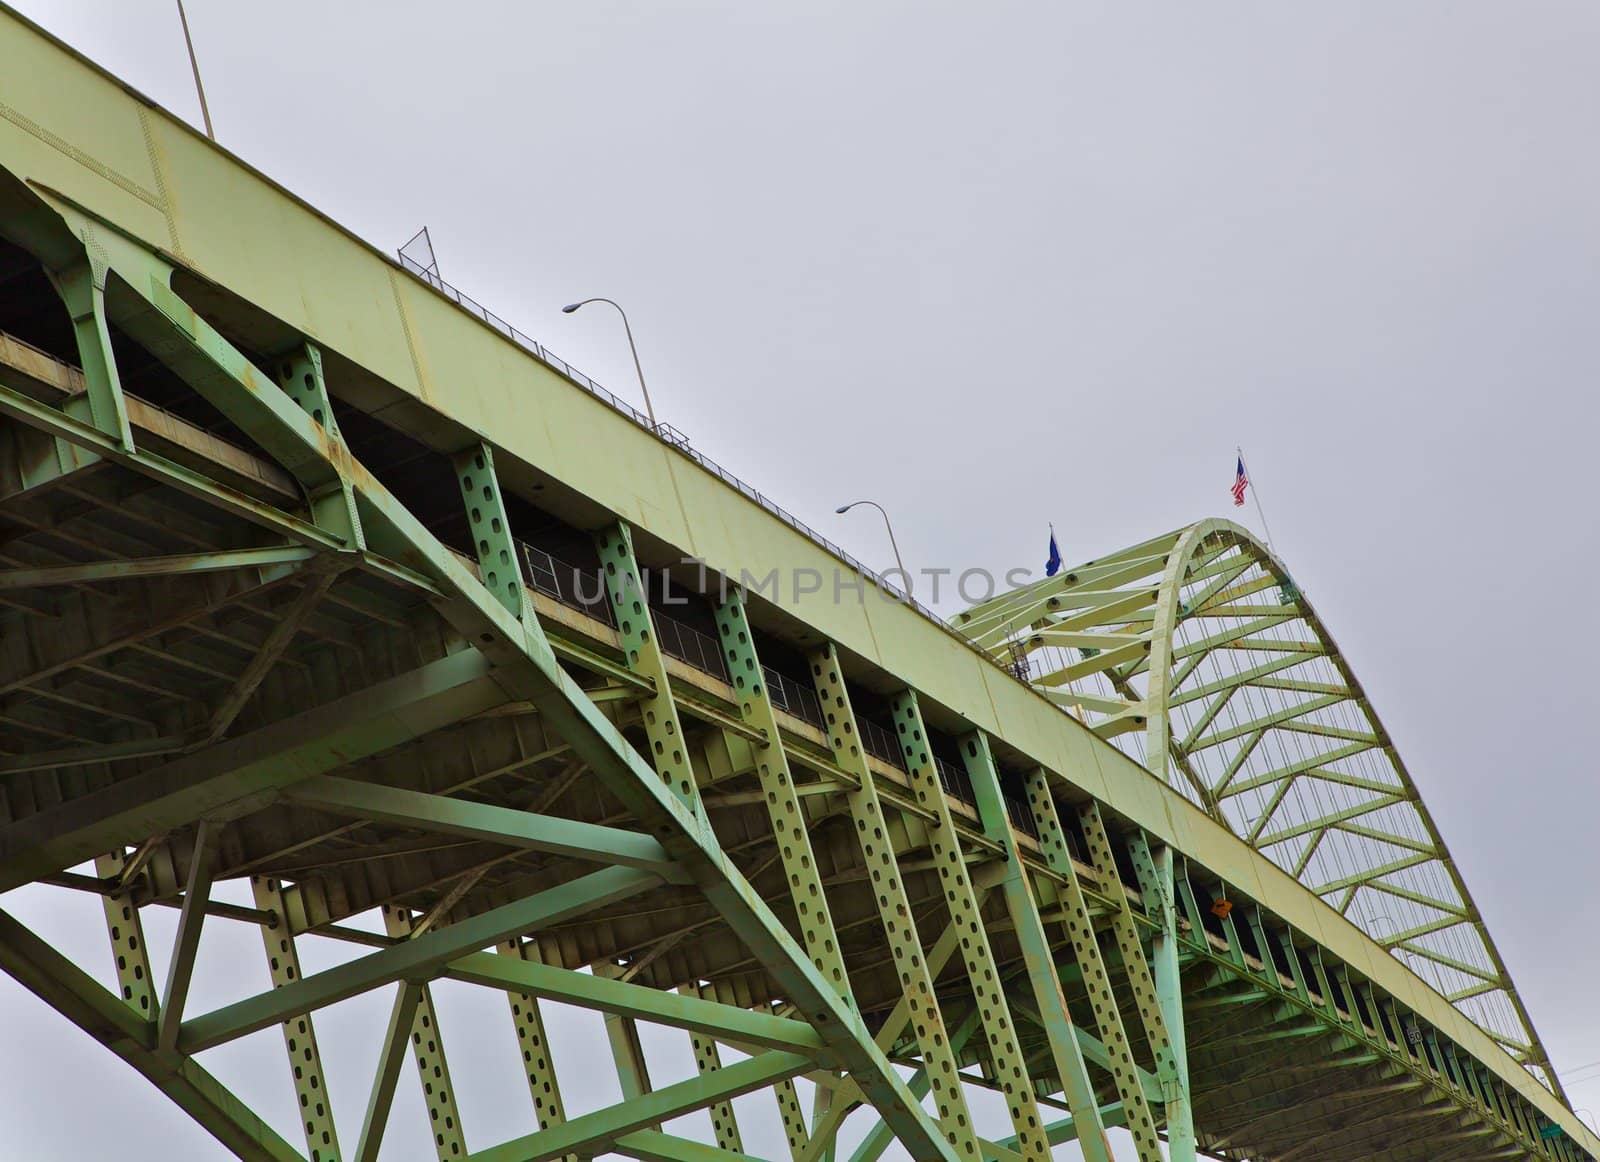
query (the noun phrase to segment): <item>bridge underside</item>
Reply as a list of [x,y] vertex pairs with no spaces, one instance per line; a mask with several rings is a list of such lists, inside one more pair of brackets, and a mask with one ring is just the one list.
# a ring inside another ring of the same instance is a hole
[[[1418,1160],[1593,1157],[1560,1130],[1518,1066],[1487,1041],[1472,1041],[1421,982],[1404,995],[1285,920],[1286,901],[1261,898],[1132,820],[1126,802],[1169,791],[1096,738],[1083,738],[1107,795],[1086,794],[1087,771],[1052,768],[772,602],[682,566],[682,553],[267,314],[53,191],[0,180],[0,746],[0,891],[34,884],[103,898],[116,992],[0,912],[0,966],[141,1073],[241,1158],[376,1158],[401,1069],[420,1071],[438,1157],[496,1162],[618,1154],[649,1159],[741,1158],[775,1148],[743,1139],[731,1099],[769,1093],[794,1160],[831,1158],[840,1121],[865,1106],[881,1119],[855,1157],[1041,1159],[1069,1139],[1092,1161],[1120,1157]],[[445,978],[505,993],[528,1077],[530,1133],[494,1144],[462,1126],[445,1053],[468,1034],[440,1028],[429,985]],[[315,1013],[378,988],[395,994],[362,1125],[334,1123],[316,1041]],[[304,1121],[285,1138],[206,1073],[196,1055],[245,1037],[283,1038]],[[583,1076],[550,1052],[540,1001],[604,1013],[623,1104],[569,1118],[561,1094]],[[273,988],[209,1013],[185,1009],[199,944],[217,924],[259,926]],[[692,1041],[696,1076],[655,1086],[638,1024],[678,1029]],[[312,933],[353,942],[363,953],[337,968],[302,976],[295,939]],[[153,981],[141,920],[153,908],[178,910],[167,978]],[[999,1093],[1009,1125],[976,1127],[970,1107],[981,1088]],[[709,1110],[715,1141],[689,1142],[674,1119]],[[214,887],[247,880],[254,906],[219,902]],[[1013,680],[973,654],[987,680]]]

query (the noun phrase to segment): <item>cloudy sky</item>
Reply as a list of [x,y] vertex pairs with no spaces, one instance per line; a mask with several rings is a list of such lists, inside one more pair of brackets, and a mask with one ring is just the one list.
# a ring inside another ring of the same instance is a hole
[[[875,513],[832,514],[836,504],[868,495],[890,509],[908,565],[995,568],[1042,562],[1048,521],[1075,560],[1207,515],[1230,514],[1234,446],[1244,445],[1277,545],[1348,654],[1406,758],[1580,1107],[1599,1108],[1600,1047],[1596,925],[1595,618],[1583,613],[1600,560],[1591,502],[1600,336],[1599,7],[1574,1],[1303,4],[577,3],[190,0],[190,18],[220,140],[373,243],[390,249],[427,224],[445,277],[626,396],[635,382],[616,318],[596,311],[564,318],[561,303],[603,293],[628,306],[659,412],[702,449],[874,564],[889,558]],[[222,1152],[141,1081],[4,981],[0,1070],[16,1157],[220,1157]],[[169,108],[199,120],[172,0],[21,0],[23,11]],[[383,997],[323,1025],[335,1101],[354,1144]],[[473,1146],[489,1145],[520,1092],[453,1058]],[[450,997],[457,1019],[509,1028],[500,998]],[[7,903],[68,943],[69,913],[31,899]],[[89,1086],[117,1115],[93,1126],[80,1116]],[[292,1121],[286,1080],[262,1104]],[[240,1058],[218,1071],[247,1078],[266,1063]]]

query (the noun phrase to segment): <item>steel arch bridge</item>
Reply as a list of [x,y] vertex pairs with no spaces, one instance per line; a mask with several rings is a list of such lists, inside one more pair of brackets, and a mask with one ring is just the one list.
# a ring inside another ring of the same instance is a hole
[[[1523,1005],[1405,769],[1340,653],[1281,564],[1235,525],[1205,521],[981,605],[949,625],[877,592],[880,583],[785,512],[437,278],[380,254],[14,14],[0,13],[0,673],[0,888],[88,894],[102,901],[111,948],[103,963],[78,965],[10,915],[0,912],[0,966],[244,1159],[376,1159],[404,1070],[418,1070],[432,1134],[408,1155],[499,1162],[616,1155],[701,1162],[761,1154],[739,1112],[766,1101],[796,1162],[834,1158],[845,1117],[875,1118],[854,1158],[1038,1160],[1069,1139],[1093,1162],[1126,1159],[1600,1159],[1600,1144],[1569,1110]],[[434,1008],[440,981],[502,992],[529,1089],[523,1134],[494,1142],[463,1123],[448,1060],[476,1047]],[[336,1118],[315,1031],[319,1013],[380,989],[393,1001],[360,1120]],[[208,1051],[254,1038],[282,1040],[300,1123],[275,1127],[206,1068]],[[551,1046],[544,1013],[553,1002],[601,1015],[623,1102],[579,1113],[587,1078]],[[238,1000],[202,1013],[189,1004],[200,946],[223,924],[259,928],[265,953]],[[640,1026],[685,1036],[695,1071],[669,1079]],[[143,922],[157,908],[176,912],[176,937],[156,977]],[[338,967],[301,973],[308,940],[352,946]],[[1006,1127],[973,1118],[983,1090],[1003,1100]],[[250,906],[219,898],[227,881],[249,884]],[[686,1132],[689,1113],[709,1115],[706,1141]]]
[[1283,564],[1244,527],[1210,519],[1028,585],[958,615],[957,625],[1049,698],[1134,757],[1345,915],[1384,948],[1402,955],[1433,986],[1548,1085],[1560,1086],[1492,939],[1404,764],[1339,648]]

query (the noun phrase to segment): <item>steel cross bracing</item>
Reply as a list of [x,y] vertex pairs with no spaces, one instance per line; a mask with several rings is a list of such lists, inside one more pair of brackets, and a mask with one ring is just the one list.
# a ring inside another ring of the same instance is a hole
[[[894,1138],[919,1157],[948,1148],[986,1158],[1045,1157],[1051,1144],[1076,1138],[1089,1157],[1112,1157],[1102,1126],[1128,1126],[1132,1155],[1154,1162],[1176,1111],[1199,1106],[1202,1146],[1226,1149],[1235,1139],[1206,1125],[1207,1086],[1251,1115],[1234,1134],[1291,1136],[1307,1157],[1306,1119],[1340,1116],[1313,1105],[1285,1119],[1243,1079],[1194,1067],[1181,1051],[1179,988],[1268,1012],[1225,1050],[1317,1039],[1321,1072],[1387,1064],[1376,1090],[1401,1096],[1432,1086],[1422,1117],[1473,1127],[1466,1141],[1553,1158],[1530,1114],[1492,1078],[1454,1056],[1426,1059],[1384,1036],[1407,1026],[1387,998],[1329,1003],[1326,977],[1308,983],[1293,956],[1269,966],[1259,950],[1294,937],[1256,914],[1254,953],[1235,934],[1210,940],[1188,879],[1168,888],[1142,833],[1110,834],[1093,802],[1060,803],[1057,776],[1039,767],[1026,777],[1032,835],[1017,831],[990,740],[978,732],[961,744],[974,803],[945,794],[914,691],[898,695],[899,764],[864,749],[837,650],[816,652],[812,666],[827,732],[774,707],[743,594],[733,588],[716,606],[727,684],[660,653],[627,526],[600,534],[617,629],[564,616],[562,645],[542,636],[540,604],[519,583],[479,583],[514,550],[494,537],[510,524],[487,445],[454,456],[480,558],[468,565],[432,538],[351,458],[330,447],[338,503],[298,514],[254,502],[31,398],[9,382],[0,403],[25,433],[89,455],[108,492],[45,474],[7,500],[18,594],[84,620],[86,641],[32,641],[7,672],[12,717],[40,740],[15,761],[4,852],[9,884],[41,879],[103,893],[125,995],[120,1001],[9,920],[0,928],[6,969],[120,1052],[242,1157],[293,1157],[287,1142],[251,1117],[193,1062],[194,1053],[280,1024],[305,1118],[305,1158],[342,1157],[312,1025],[317,1008],[399,981],[363,1125],[344,1128],[355,1158],[375,1158],[406,1058],[420,1069],[439,1158],[469,1155],[427,982],[445,977],[507,992],[534,1100],[535,1133],[475,1152],[481,1158],[576,1157],[605,1148],[643,1158],[741,1157],[732,1095],[766,1089],[781,1112],[794,1158],[826,1158],[843,1117],[865,1104],[885,1119],[858,1154],[875,1157]],[[542,999],[592,1008],[615,1029],[627,1104],[569,1121],[537,1006]],[[260,925],[275,989],[206,1015],[185,1014],[182,1000],[206,920]],[[62,705],[134,729],[107,679],[162,690],[180,673],[213,677],[146,730],[177,739],[167,754],[132,760],[120,739],[61,753]],[[189,335],[187,347],[162,346],[155,319],[144,318],[145,338],[229,406],[229,381],[254,379],[236,351],[164,295],[166,325]],[[684,1030],[695,1049],[697,1077],[653,1085],[635,1021]],[[168,986],[159,998],[150,982],[138,909],[167,902],[183,906]],[[311,932],[359,939],[376,950],[340,968],[302,978],[294,940]],[[973,1086],[997,1087],[1012,1110],[1011,1136],[983,1138],[968,1109]],[[713,1112],[716,1145],[688,1143],[659,1128],[693,1108]],[[230,909],[207,899],[214,880],[250,876],[256,909]],[[1405,1157],[1407,1119],[1360,1106],[1393,1157]],[[357,679],[333,658],[386,656],[404,639],[409,654]],[[343,929],[342,920],[374,906],[386,917],[383,938]],[[791,1079],[809,1077],[822,1095],[807,1125]],[[1189,947],[1163,982],[1163,924]],[[97,617],[129,594],[156,618]],[[880,1051],[917,1068],[909,1089],[881,1065]],[[942,1129],[912,1107],[932,1080]],[[1112,844],[1124,843],[1136,890],[1121,884]],[[304,546],[312,555],[263,554],[261,538]],[[600,793],[585,776],[611,764],[617,789]],[[1060,819],[1081,815],[1082,861]],[[287,408],[261,427],[306,431]],[[96,568],[69,562],[113,549],[125,555]],[[98,850],[95,877],[65,870]],[[561,672],[551,650],[592,664]],[[1189,1137],[1168,1141],[1174,1157],[1193,1156]],[[1359,1058],[1321,1051],[1377,1043]],[[157,502],[200,519],[162,520]]]
[[1559,1094],[1559,1083],[1484,923],[1403,763],[1345,659],[1285,566],[1244,528],[1215,519],[1199,523],[1014,590],[957,615],[957,625],[1003,661],[1027,660],[1028,678],[1041,692],[1131,754],[1310,888],[1413,969]]
[[[737,1158],[779,1150],[798,1160],[843,1157],[841,1126],[857,1127],[855,1157],[1037,1159],[1075,1139],[1086,1157],[1371,1159],[1594,1158],[1600,1149],[1558,1104],[1377,965],[1336,955],[1281,890],[1255,901],[1185,849],[1219,850],[1128,814],[1157,784],[1098,779],[1102,746],[1034,750],[940,701],[935,674],[896,674],[738,587],[674,576],[700,606],[710,653],[686,664],[663,635],[643,566],[677,559],[677,547],[611,513],[585,522],[606,582],[596,605],[557,603],[523,575],[517,533],[528,496],[512,451],[435,415],[443,495],[398,494],[423,460],[395,463],[392,441],[355,445],[376,375],[232,293],[195,284],[174,255],[53,188],[0,182],[0,235],[38,280],[28,308],[60,322],[0,346],[0,886],[99,894],[111,947],[103,963],[77,966],[14,919],[0,913],[0,967],[145,1077],[241,1158],[373,1159],[384,1146],[404,1070],[418,1069],[430,1140],[409,1145],[441,1158]],[[439,1026],[438,982],[503,991],[530,1096],[520,1137],[464,1124],[451,1071],[478,1031]],[[392,993],[359,1121],[336,1118],[314,1026],[320,1011],[380,988]],[[271,1127],[196,1061],[205,1050],[254,1036],[282,1046],[302,1120]],[[270,987],[207,1013],[189,1003],[203,947],[219,923],[258,928]],[[603,1018],[625,1102],[574,1115],[569,1101],[591,1067],[550,1042],[542,1006],[555,1002]],[[1112,693],[1072,695],[1102,726],[1129,709],[1142,682],[1133,634],[1097,623],[1099,656],[1119,655]],[[1210,599],[1252,581],[1202,536],[1187,557]],[[179,916],[163,982],[153,980],[142,915],[170,906]],[[339,967],[303,975],[299,949],[321,939],[352,945]],[[769,1103],[783,1140],[762,1144],[739,1118],[750,1094]],[[692,1073],[652,1057],[643,1026],[684,1037]],[[1203,772],[1206,734],[1227,730],[1224,703],[1198,731],[1184,761]],[[1292,721],[1267,709],[1243,724],[1268,738]],[[1179,710],[1191,650],[1165,666]],[[223,902],[215,885],[249,881],[251,905]],[[704,1110],[709,1136],[693,1142],[676,1119]],[[1198,592],[1179,586],[1165,606],[1175,625]],[[1354,814],[1326,825],[1344,835],[1378,826]],[[18,148],[0,122],[0,166]],[[985,1089],[1005,1112],[981,1119]]]

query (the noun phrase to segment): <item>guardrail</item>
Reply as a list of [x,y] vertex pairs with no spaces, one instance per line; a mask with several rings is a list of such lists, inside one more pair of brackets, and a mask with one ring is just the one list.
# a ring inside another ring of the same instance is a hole
[[1016,669],[1004,664],[960,632],[903,588],[892,584],[829,539],[692,446],[684,434],[664,423],[653,425],[647,417],[534,339],[402,253],[398,257],[398,265],[574,383],[661,441],[667,443],[805,537],[882,590],[926,618],[944,632],[957,639],[995,667],[1025,682]]
[[1025,801],[1006,796],[1004,800],[1006,811],[1014,827],[1035,840],[1039,839],[1037,824],[1028,805]]
[[975,804],[975,796],[969,777],[963,768],[942,758],[935,756],[934,763],[942,785],[947,794],[970,804]]
[[857,721],[864,749],[870,754],[901,770],[905,770],[905,761],[898,744],[892,733],[886,728],[868,719],[858,716]]
[[598,619],[615,628],[616,624],[611,604],[604,591],[604,584],[597,570],[585,570],[555,558],[547,552],[525,542],[518,542],[521,548],[527,580],[534,588],[564,605]]
[[705,634],[652,607],[650,612],[661,651],[725,682],[730,681],[720,647],[716,641]]
[[774,706],[808,722],[821,730],[825,730],[825,720],[819,699],[814,691],[768,666],[763,665],[762,669],[767,683],[768,694]]

